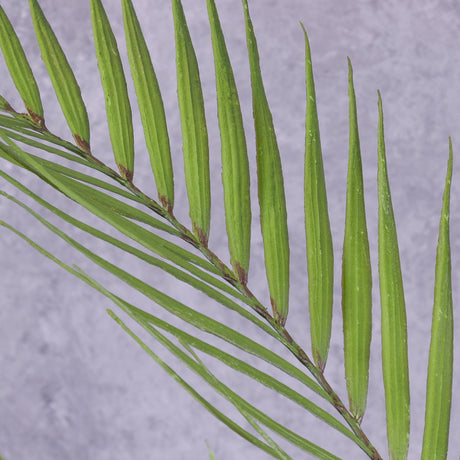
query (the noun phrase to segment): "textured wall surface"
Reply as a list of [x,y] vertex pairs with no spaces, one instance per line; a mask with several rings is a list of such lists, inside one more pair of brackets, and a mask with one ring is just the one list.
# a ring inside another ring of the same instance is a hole
[[[450,134],[457,153],[460,128],[460,6],[454,0],[359,1],[314,0],[249,0],[260,49],[263,74],[277,132],[284,170],[292,252],[291,308],[287,326],[297,340],[308,349],[305,256],[302,195],[305,94],[303,37],[299,20],[307,27],[312,48],[336,265],[333,337],[326,375],[344,399],[340,305],[340,264],[343,233],[348,141],[347,54],[353,62],[358,105],[369,233],[374,270],[374,318],[369,403],[363,426],[379,450],[386,455],[383,386],[381,382],[379,301],[376,262],[377,215],[376,174],[377,89],[382,90],[389,173],[398,230],[408,315],[412,411],[410,459],[419,458],[421,448],[437,231]],[[206,439],[219,460],[268,458],[211,417],[134,343],[106,314],[110,302],[30,248],[9,231],[0,228],[0,450],[7,460],[75,460],[142,459],[195,460],[207,458]],[[40,0],[42,6],[74,68],[91,118],[93,154],[112,163],[105,120],[104,103],[93,47],[88,1]],[[188,219],[181,158],[181,141],[176,95],[172,17],[168,0],[135,0],[135,4],[148,41],[165,103],[175,165],[177,214],[185,223]],[[214,195],[210,246],[227,261],[220,177],[219,136],[217,127],[214,72],[205,0],[183,0],[199,61],[210,132],[212,185]],[[216,365],[217,375],[227,374],[233,385],[239,385],[252,402],[266,408],[273,416],[346,459],[366,458],[360,450],[287,402]],[[1,198],[0,219],[9,222],[69,263],[75,264],[139,306],[157,311],[145,298],[125,290],[119,281],[99,270],[12,203]],[[255,166],[250,90],[241,1],[217,0],[243,107],[252,171]],[[47,127],[61,136],[70,137],[39,54],[25,0],[3,0],[2,5],[13,22],[30,59],[44,99]],[[178,290],[176,281],[64,225],[70,234],[118,264],[166,290],[189,305],[196,305],[238,329],[241,321],[206,298],[184,288]],[[256,198],[256,184],[253,180],[253,250],[249,283],[257,295],[267,300]],[[452,197],[452,232],[454,303],[459,298],[460,238],[459,168],[455,164]],[[153,195],[153,183],[135,104],[133,103],[137,151],[135,183]],[[75,215],[85,218],[89,215],[30,175],[15,171],[14,175],[42,196],[60,204]],[[120,1],[104,0],[106,6],[126,64]],[[452,436],[449,459],[459,459],[460,393],[453,400]],[[21,103],[0,58],[0,94],[19,110]],[[456,340],[455,388],[460,383],[459,344]],[[2,182],[0,188],[17,196],[17,191]],[[295,460],[308,457],[292,449]],[[198,379],[184,370],[183,375],[195,383]],[[14,171],[8,164],[0,161],[0,169]],[[57,222],[47,211],[41,213]],[[460,325],[459,308],[455,318]]]

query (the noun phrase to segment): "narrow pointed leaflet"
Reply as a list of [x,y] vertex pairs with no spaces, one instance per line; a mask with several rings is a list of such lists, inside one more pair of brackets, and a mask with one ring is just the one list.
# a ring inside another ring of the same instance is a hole
[[447,458],[452,394],[453,366],[453,347],[454,325],[452,294],[449,218],[451,178],[452,180],[452,144],[449,138],[449,145],[450,149],[441,216],[439,228],[439,235],[436,260],[434,300],[428,370],[425,421],[422,456],[422,460],[443,459]]
[[41,8],[36,0],[29,0],[30,10],[38,43],[41,51],[41,55],[46,67],[62,110],[72,134],[79,147],[86,152],[89,152],[90,131],[88,117],[85,105],[82,98],[80,88],[68,61],[56,37]]
[[129,60],[145,136],[145,141],[150,157],[151,165],[155,179],[159,200],[167,210],[172,211],[174,200],[174,182],[169,139],[163,102],[151,59],[138,19],[131,0],[123,0],[122,3],[126,40]]
[[121,173],[128,181],[132,181],[134,165],[134,143],[131,108],[128,95],[125,77],[116,41],[101,0],[91,0],[91,14],[95,47],[102,85],[104,91],[109,132],[116,163]]
[[306,31],[302,24],[305,38],[306,91],[307,95],[305,148],[305,178],[304,195],[308,280],[308,290],[312,352],[314,360],[320,369],[324,370],[327,358],[330,342],[332,318],[333,285],[333,271],[334,267],[332,239],[328,211],[326,189],[321,148],[319,127],[316,104],[316,97],[309,42]]
[[378,230],[379,274],[381,307],[382,363],[385,394],[388,445],[391,460],[402,460],[407,458],[410,424],[410,406],[409,383],[407,337],[407,324],[404,293],[397,236],[388,178],[385,150],[383,116],[381,96],[379,92],[378,97],[379,120],[378,131],[378,199],[379,203],[378,220]]
[[182,5],[180,0],[172,0],[175,32],[176,48],[177,88],[182,130],[185,175],[191,219],[194,232],[203,245],[207,246],[209,237],[211,196],[210,194],[209,155],[208,139],[203,97],[197,60],[186,21]]
[[226,224],[231,263],[241,282],[246,285],[249,264],[251,227],[250,185],[249,166],[246,142],[242,117],[236,85],[217,11],[214,0],[207,0],[214,56],[218,106],[218,116],[220,128],[222,160],[222,178],[224,190],[224,199],[226,218]]
[[258,50],[248,7],[247,0],[243,0],[246,28],[247,43],[250,66],[253,101],[253,110],[256,138],[258,189],[261,227],[263,239],[266,271],[274,317],[283,326],[287,318],[289,301],[289,245],[284,185],[280,156],[275,132],[272,117],[264,89],[260,67]]
[[342,301],[344,344],[344,356],[345,372],[350,409],[352,414],[360,421],[365,413],[368,389],[370,349],[372,330],[372,278],[365,210],[361,157],[357,117],[356,101],[353,80],[353,70],[349,59],[349,149],[345,229],[343,248],[342,275]]
[[44,126],[43,112],[43,108],[38,87],[35,79],[22,47],[11,23],[0,5],[0,47],[12,79],[25,105],[26,109],[33,121],[41,126]]

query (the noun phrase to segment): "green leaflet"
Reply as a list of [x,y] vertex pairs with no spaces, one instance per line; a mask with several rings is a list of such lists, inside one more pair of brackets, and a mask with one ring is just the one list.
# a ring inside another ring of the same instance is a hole
[[258,50],[248,6],[247,0],[243,0],[246,28],[247,44],[249,57],[253,103],[253,110],[256,138],[258,187],[261,227],[264,245],[266,271],[274,317],[282,326],[286,322],[289,302],[289,244],[284,186],[280,156],[272,118],[265,92],[260,68]]
[[38,87],[35,79],[22,47],[12,25],[1,6],[0,7],[0,46],[13,81],[21,97],[24,102],[25,106],[33,121],[42,127],[44,126],[43,113],[43,108]]
[[441,216],[439,228],[439,235],[437,251],[433,314],[428,370],[425,421],[422,456],[422,460],[443,459],[447,458],[452,392],[453,366],[453,329],[454,319],[453,314],[449,225],[450,190],[451,186],[453,157],[451,140],[449,138],[449,156]]
[[332,318],[333,286],[333,273],[334,267],[332,239],[329,220],[326,191],[321,148],[319,127],[316,104],[316,97],[309,42],[306,31],[302,24],[305,40],[306,89],[307,97],[305,149],[305,172],[304,195],[308,280],[308,288],[311,340],[313,358],[320,369],[324,370],[326,363],[330,342]]
[[146,145],[149,152],[151,164],[155,179],[159,200],[170,213],[174,204],[174,182],[169,139],[163,102],[158,83],[148,49],[135,11],[131,0],[123,0],[122,3],[126,40],[129,60],[145,136]]
[[368,389],[370,348],[372,329],[372,277],[365,209],[361,158],[355,93],[353,83],[353,72],[350,60],[348,60],[349,70],[349,120],[350,126],[345,231],[343,247],[342,282],[342,300],[344,343],[344,360],[350,411],[360,421],[365,413]]
[[80,88],[75,78],[74,74],[62,49],[54,33],[37,1],[38,0],[29,0],[30,9],[36,35],[41,52],[42,58],[46,66],[59,102],[69,127],[76,142],[82,150],[89,153],[90,147],[90,131],[87,111],[81,95]]
[[211,204],[209,166],[209,156],[208,137],[203,98],[198,65],[183,9],[180,0],[172,0],[175,32],[176,50],[177,84],[177,89],[182,131],[185,175],[190,211],[190,216],[195,234],[203,245],[207,246],[208,242],[210,225],[210,208]]
[[387,421],[387,432],[389,452],[392,460],[406,460],[409,441],[410,419],[410,406],[406,315],[403,284],[400,263],[398,243],[388,178],[385,153],[383,114],[380,91],[378,97],[379,118],[378,135],[378,199],[379,203],[378,222],[379,280],[380,281],[382,346],[382,361]]
[[218,108],[218,116],[220,129],[222,162],[222,178],[223,184],[227,234],[232,266],[243,284],[246,284],[249,266],[250,250],[251,226],[250,180],[246,141],[239,99],[232,69],[214,0],[207,0],[208,9],[214,55]]
[[128,181],[132,181],[134,165],[134,142],[131,110],[124,73],[116,41],[101,0],[91,0],[91,14],[95,47],[105,99],[108,125],[114,156],[118,167],[121,173]]

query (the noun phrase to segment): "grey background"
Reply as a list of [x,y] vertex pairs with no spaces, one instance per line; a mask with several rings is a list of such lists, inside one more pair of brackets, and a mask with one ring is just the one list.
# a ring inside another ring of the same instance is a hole
[[[448,149],[449,134],[457,152],[460,112],[460,8],[456,1],[422,0],[414,1],[250,0],[250,5],[260,49],[262,70],[278,136],[285,177],[292,251],[291,308],[288,326],[297,340],[308,348],[302,188],[305,95],[304,84],[303,37],[298,21],[302,20],[308,29],[312,48],[336,265],[335,316],[327,377],[344,399],[340,305],[340,270],[348,140],[347,111],[347,54],[353,60],[358,107],[371,249],[374,265],[374,318],[369,403],[363,426],[379,450],[386,456],[383,387],[381,382],[379,302],[376,263],[376,155],[377,87],[382,91],[390,178],[398,230],[408,314],[412,410],[410,459],[419,458],[423,433],[424,397],[432,302],[436,237]],[[159,368],[104,312],[112,304],[30,248],[6,229],[0,230],[0,450],[8,460],[207,459],[206,439],[219,460],[268,458],[211,417]],[[73,66],[90,114],[94,155],[111,163],[102,95],[92,43],[89,2],[42,0],[41,4]],[[145,31],[165,101],[175,165],[178,217],[188,222],[180,149],[181,143],[176,99],[172,19],[169,1],[136,0],[135,4]],[[210,245],[227,261],[220,180],[219,148],[212,57],[205,1],[183,0],[200,65],[209,122],[214,203]],[[216,373],[225,376],[254,402],[282,421],[345,459],[366,458],[351,443],[290,404],[216,365]],[[96,268],[4,198],[0,202],[0,216],[70,263],[77,264],[111,289],[128,297],[136,304],[157,312],[158,308],[123,287],[116,280]],[[236,75],[247,129],[251,169],[255,168],[247,57],[240,1],[222,0],[217,2]],[[26,1],[6,0],[1,3],[12,20],[28,54],[42,93],[48,128],[63,136],[70,137],[38,53]],[[90,247],[189,304],[214,315],[218,306],[186,288],[177,289],[177,282],[94,240]],[[253,247],[250,283],[257,295],[267,300],[254,180]],[[458,299],[459,245],[458,169],[455,165],[452,195],[452,231],[454,302]],[[153,195],[153,182],[134,104],[137,155],[135,179],[139,186]],[[14,175],[33,189],[81,218],[88,215],[31,176],[14,170]],[[460,403],[458,392],[453,400],[449,459],[459,458]],[[104,0],[125,60],[120,4],[115,0]],[[17,108],[22,106],[2,61],[0,68],[1,94]],[[217,315],[233,327],[242,327],[239,318],[219,309]],[[64,225],[71,235],[86,243],[89,238]],[[458,387],[460,368],[456,359],[454,387]],[[293,458],[309,458],[289,447]],[[15,189],[1,182],[1,188],[17,195]],[[188,372],[183,374],[193,382],[198,380]],[[0,168],[13,172],[3,161]]]

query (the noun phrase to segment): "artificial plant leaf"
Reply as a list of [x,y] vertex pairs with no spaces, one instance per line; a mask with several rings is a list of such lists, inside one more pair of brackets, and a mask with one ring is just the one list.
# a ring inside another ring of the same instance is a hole
[[174,204],[174,182],[169,139],[163,102],[160,90],[149,52],[134,8],[131,0],[122,0],[124,23],[128,55],[142,122],[144,130],[146,144],[150,157],[151,164],[156,184],[159,200],[170,213]]
[[378,97],[379,120],[378,131],[378,248],[379,258],[379,274],[381,305],[382,363],[385,394],[388,446],[391,459],[398,460],[406,459],[409,441],[410,419],[410,405],[407,336],[407,324],[403,284],[396,228],[388,178],[385,151],[383,113],[380,91]]
[[29,0],[30,9],[36,35],[41,52],[42,58],[45,64],[62,110],[74,138],[78,146],[84,151],[89,153],[90,149],[90,131],[88,117],[85,105],[82,98],[80,89],[73,72],[61,47],[37,0]]
[[111,143],[116,163],[123,177],[131,182],[133,176],[134,162],[134,144],[131,108],[128,95],[125,77],[116,41],[106,13],[100,0],[91,0],[91,14],[95,47],[105,99],[107,118]]
[[12,79],[22,99],[29,114],[33,121],[42,127],[44,126],[43,112],[43,108],[38,87],[35,79],[20,42],[12,25],[4,11],[0,5],[0,47],[2,51]]
[[289,304],[289,243],[283,175],[279,151],[272,117],[265,92],[260,68],[257,44],[249,11],[247,0],[243,0],[251,78],[253,110],[256,138],[258,189],[261,227],[264,245],[266,274],[268,282],[272,307],[275,319],[282,325],[286,322]]
[[449,225],[450,192],[452,175],[452,144],[449,138],[449,145],[450,149],[439,230],[439,235],[436,260],[434,300],[427,382],[425,422],[422,455],[422,460],[441,459],[447,458],[452,394],[453,366],[453,326],[454,322],[452,296],[451,263]]
[[208,242],[210,225],[210,209],[211,203],[209,165],[209,152],[207,128],[202,90],[197,60],[186,21],[182,5],[180,0],[172,0],[175,32],[176,50],[177,84],[178,99],[181,118],[185,175],[190,212],[193,229],[200,242],[206,247]]
[[333,275],[334,267],[332,239],[328,211],[326,188],[322,157],[319,126],[316,103],[316,97],[310,49],[307,33],[302,24],[305,40],[306,92],[307,96],[305,150],[305,173],[304,196],[308,280],[308,292],[312,354],[315,362],[322,371],[326,364],[330,341],[332,318],[333,288]]
[[372,278],[365,210],[363,180],[355,93],[353,83],[353,73],[350,60],[348,60],[349,70],[349,121],[350,127],[345,229],[343,248],[342,275],[342,301],[344,344],[344,356],[345,372],[350,410],[358,420],[362,420],[366,406],[368,389],[370,348],[372,329]]
[[250,180],[246,141],[238,94],[232,69],[226,46],[224,37],[214,0],[207,0],[207,3],[213,48],[215,69],[218,107],[218,116],[220,129],[222,164],[222,175],[226,221],[226,225],[231,263],[241,282],[246,285],[250,255],[251,225]]

